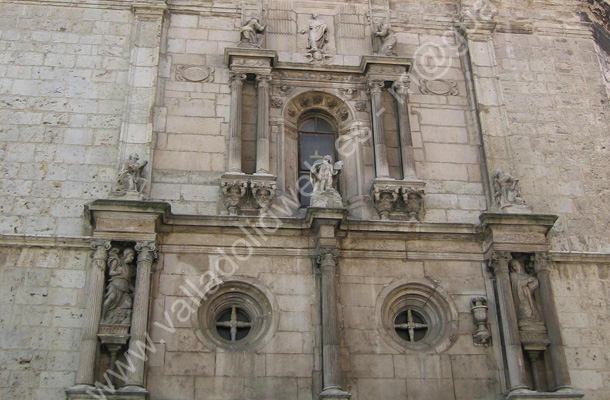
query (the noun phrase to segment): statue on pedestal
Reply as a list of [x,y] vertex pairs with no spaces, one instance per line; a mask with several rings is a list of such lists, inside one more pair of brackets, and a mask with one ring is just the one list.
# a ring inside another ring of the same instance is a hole
[[309,22],[308,29],[301,30],[301,34],[308,34],[307,47],[308,52],[311,53],[313,60],[321,60],[325,45],[328,41],[328,31],[326,23],[320,19],[318,13],[312,13],[312,17]]
[[311,196],[311,207],[343,208],[342,198],[334,187],[333,177],[339,173],[343,166],[343,162],[339,161],[333,164],[331,155],[326,155],[321,162],[314,163],[310,170],[310,177],[313,188]]
[[110,252],[107,264],[109,269],[109,282],[107,286],[102,309],[102,324],[115,325],[129,325],[131,321],[132,307],[132,296],[130,286],[130,281],[133,275],[133,268],[132,264],[135,258],[135,252],[132,248],[128,248],[123,251],[122,257],[119,256],[119,249],[113,247]]
[[526,204],[525,200],[521,197],[521,193],[519,187],[519,180],[507,173],[499,170],[494,170],[492,176],[495,206],[500,210],[503,210],[508,207],[515,206],[523,206]]
[[377,29],[374,35],[380,39],[382,43],[379,47],[378,53],[388,56],[395,56],[395,47],[397,42],[397,38],[394,32],[392,31],[389,20],[379,23],[376,29]]
[[143,168],[147,165],[148,161],[139,162],[139,155],[133,152],[123,164],[117,178],[115,187],[112,195],[117,196],[122,196],[131,192],[132,193],[142,197],[144,191],[146,187],[147,181],[142,175]]
[[540,316],[534,295],[539,286],[538,279],[528,274],[524,269],[520,261],[516,259],[511,259],[509,263],[511,284],[517,315],[519,328],[524,329],[540,327],[543,329],[544,325]]
[[241,27],[240,32],[240,37],[241,37],[239,45],[241,47],[261,48],[260,40],[259,36],[266,30],[266,26],[260,24],[259,17],[253,14],[248,21]]

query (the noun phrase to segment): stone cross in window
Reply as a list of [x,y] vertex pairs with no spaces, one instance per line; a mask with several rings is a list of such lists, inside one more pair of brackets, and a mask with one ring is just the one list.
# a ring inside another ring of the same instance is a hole
[[415,342],[415,330],[428,329],[428,324],[415,322],[411,309],[407,309],[407,323],[394,323],[394,328],[397,330],[407,330],[408,332],[410,342]]
[[216,321],[216,327],[230,328],[230,341],[233,342],[237,341],[236,337],[237,337],[238,330],[245,330],[249,331],[252,326],[252,322],[240,321],[238,320],[237,313],[238,311],[236,306],[231,306],[231,316],[229,321]]

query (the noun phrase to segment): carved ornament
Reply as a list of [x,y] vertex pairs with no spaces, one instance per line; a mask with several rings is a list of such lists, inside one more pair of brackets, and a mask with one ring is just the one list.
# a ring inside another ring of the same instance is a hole
[[213,82],[215,75],[215,71],[213,67],[190,66],[186,65],[178,65],[176,68],[176,73],[175,77],[177,81],[202,82]]
[[420,79],[420,93],[428,95],[438,95],[457,96],[459,93],[457,82],[452,80],[445,80],[441,79],[435,80],[430,80]]

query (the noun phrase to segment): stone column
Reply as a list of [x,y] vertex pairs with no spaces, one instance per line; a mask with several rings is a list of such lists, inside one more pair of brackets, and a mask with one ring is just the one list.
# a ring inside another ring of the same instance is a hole
[[228,170],[229,172],[238,173],[242,173],[241,158],[241,142],[242,106],[242,100],[243,82],[246,78],[245,74],[230,72],[229,78],[230,94],[231,102],[229,127],[230,131],[229,149]]
[[[156,247],[155,242],[142,241],[137,243],[135,248],[138,253],[136,276],[130,336],[129,351],[133,354],[140,354],[144,344],[147,344],[147,329],[149,306],[150,288],[151,272],[152,264],[156,256]],[[131,355],[129,355],[134,366],[133,372],[130,372],[129,377],[126,383],[126,390],[144,391],[144,360]]]
[[340,388],[339,342],[339,328],[337,314],[337,284],[336,280],[338,251],[336,248],[322,248],[319,250],[317,262],[321,270],[322,334],[323,387],[323,391],[320,395],[320,399],[347,399],[351,396]]
[[545,253],[536,253],[534,257],[536,274],[539,282],[539,287],[544,319],[550,344],[549,343],[550,366],[553,372],[554,386],[554,390],[568,389],[572,389],[568,368],[565,356],[564,347],[561,335],[560,326],[550,278],[550,270],[548,260],[548,255]]
[[256,79],[257,83],[258,109],[257,138],[256,171],[257,174],[269,174],[269,91],[271,76],[264,74],[258,74]]
[[77,372],[75,381],[77,386],[82,385],[94,385],[94,380],[95,362],[98,343],[97,335],[99,327],[104,289],[105,272],[108,254],[111,244],[109,240],[96,240],[91,245],[93,250],[92,257],[91,269],[89,274],[87,292],[87,305],[85,317],[83,337],[80,346],[80,353]]
[[401,80],[396,82],[393,87],[395,92],[395,99],[397,106],[398,122],[401,147],[402,169],[403,180],[411,180],[416,179],[415,167],[412,138],[410,128],[410,124],[408,108],[408,88],[409,82],[408,78],[401,78]]
[[509,262],[512,257],[510,253],[505,251],[497,251],[491,256],[490,265],[496,278],[497,300],[499,305],[502,323],[501,326],[503,337],[506,356],[506,365],[508,374],[507,389],[510,391],[522,389],[527,389],[526,383],[525,367],[523,354],[521,346],[517,315],[513,298],[509,273]]
[[369,80],[368,82],[371,99],[371,111],[373,123],[373,131],[374,149],[376,178],[389,178],[389,168],[387,158],[387,149],[385,141],[385,130],[383,120],[382,99],[381,92],[385,82],[378,80]]

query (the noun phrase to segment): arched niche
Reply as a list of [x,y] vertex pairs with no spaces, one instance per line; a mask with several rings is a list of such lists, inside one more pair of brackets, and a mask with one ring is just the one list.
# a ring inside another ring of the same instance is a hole
[[329,121],[336,128],[334,161],[342,160],[344,164],[339,181],[339,189],[344,199],[349,203],[350,199],[361,197],[363,192],[361,170],[364,165],[362,147],[369,134],[368,130],[362,134],[362,124],[355,121],[355,113],[351,106],[339,97],[331,93],[317,90],[311,90],[297,93],[285,103],[281,111],[284,131],[283,144],[280,148],[284,156],[279,160],[283,178],[283,188],[285,193],[298,193],[299,159],[299,125],[304,119],[318,115]]

